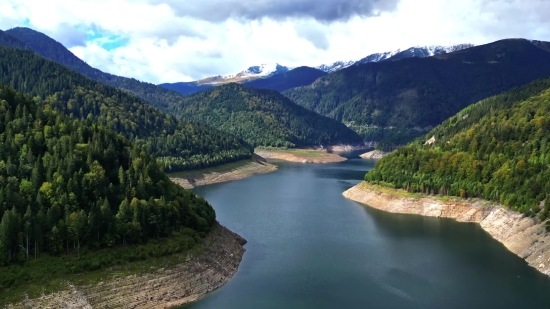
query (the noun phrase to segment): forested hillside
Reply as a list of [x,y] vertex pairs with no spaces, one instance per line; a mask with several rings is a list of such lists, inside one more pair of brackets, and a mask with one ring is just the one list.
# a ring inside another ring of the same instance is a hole
[[178,92],[181,94],[186,95],[190,94],[215,87],[215,86],[208,84],[206,84],[202,85],[197,82],[179,82],[175,83],[167,83],[159,84],[158,86]]
[[[169,105],[177,103],[182,98],[181,94],[150,83],[142,82],[132,78],[128,78],[106,73],[92,67],[77,57],[60,43],[40,32],[28,28],[18,27],[6,31],[0,34],[0,42],[4,45],[10,47],[21,48],[21,41],[27,49],[36,53],[46,58],[68,67],[85,76],[100,82],[123,90],[131,93],[150,103],[154,106],[163,109],[167,109]],[[20,42],[14,42],[10,39],[2,39],[1,36],[8,35],[15,38]],[[12,43],[7,45],[8,41]]]
[[[44,253],[59,254],[68,251],[78,253],[81,247],[96,248],[145,242],[150,238],[165,237],[190,228],[203,236],[215,222],[215,212],[205,200],[171,182],[157,162],[144,150],[131,144],[115,133],[93,123],[89,120],[82,121],[73,119],[52,109],[50,105],[38,106],[31,99],[5,86],[0,86],[0,266],[37,257]],[[4,272],[0,281],[0,289],[14,283]],[[90,264],[83,268],[94,268]]]
[[457,52],[425,58],[413,58],[352,66],[320,78],[313,85],[286,90],[284,94],[300,105],[319,113],[352,125],[359,132],[368,139],[380,139],[397,131],[414,136],[416,132],[435,126],[467,106],[482,99],[528,83],[538,79],[550,76],[550,53],[545,42],[536,42],[520,39],[510,39],[465,49]]
[[275,90],[281,92],[288,89],[308,85],[314,82],[318,78],[327,74],[327,73],[317,69],[303,66],[296,68],[284,73],[280,73],[266,78],[257,79],[243,84],[246,86],[253,88]]
[[167,171],[175,171],[207,167],[251,157],[251,148],[242,140],[202,124],[179,121],[174,117],[159,110],[122,91],[87,78],[61,65],[30,52],[0,46],[0,82],[11,86],[17,90],[35,97],[39,103],[49,105],[77,118],[90,119],[124,135],[138,146],[144,145],[150,153],[164,162]]
[[232,83],[190,95],[179,105],[173,107],[172,112],[180,118],[204,123],[241,137],[246,141],[254,146],[294,147],[305,146],[362,143],[362,139],[353,131],[337,121],[322,116],[297,105],[276,91],[252,89],[239,84]]
[[504,204],[529,215],[538,215],[543,219],[548,217],[550,209],[550,148],[548,144],[550,135],[550,79],[545,79],[479,102],[463,110],[440,125],[426,136],[426,141],[434,136],[435,142],[431,144],[418,141],[395,151],[377,163],[376,168],[365,175],[365,180],[410,191],[466,197],[479,197]]

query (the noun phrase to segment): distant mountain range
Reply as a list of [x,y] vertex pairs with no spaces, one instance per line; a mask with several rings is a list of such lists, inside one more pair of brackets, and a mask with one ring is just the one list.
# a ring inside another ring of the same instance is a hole
[[416,56],[396,61],[381,61],[354,65],[319,78],[313,84],[284,91],[285,95],[298,104],[352,126],[368,140],[379,140],[387,137],[387,132],[379,132],[388,127],[393,133],[403,128],[412,135],[416,132],[421,132],[437,125],[463,108],[475,102],[550,75],[550,43],[520,39],[509,39],[447,53],[441,53],[432,57],[416,58],[442,51],[437,49],[400,53],[393,55]]
[[[212,76],[197,81],[189,82],[167,83],[159,84],[159,86],[169,89],[177,91],[185,95],[204,90],[216,86],[232,82],[238,82],[254,88],[269,89],[283,91],[290,88],[308,85],[314,81],[313,77],[320,77],[319,72],[332,73],[354,65],[384,61],[390,61],[408,58],[420,58],[443,54],[460,50],[475,46],[472,44],[459,44],[447,46],[422,46],[412,47],[405,50],[398,49],[394,51],[372,54],[359,60],[339,61],[329,64],[323,64],[313,68],[309,67],[311,76],[306,77],[307,74],[302,66],[299,73],[295,72],[289,75],[283,76],[278,75],[293,71],[295,67],[284,66],[277,63],[273,64],[264,64],[257,66],[253,66],[238,73]],[[276,76],[277,85],[273,85],[273,80],[263,82],[262,79],[268,79]],[[302,76],[302,83],[297,83],[295,77],[298,75]],[[291,81],[285,81],[285,77],[291,79]]]

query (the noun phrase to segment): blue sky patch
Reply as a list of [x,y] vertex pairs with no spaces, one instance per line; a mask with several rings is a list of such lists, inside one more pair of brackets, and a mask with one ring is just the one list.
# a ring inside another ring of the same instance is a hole
[[91,43],[95,43],[103,48],[108,51],[124,46],[128,43],[128,39],[121,36],[115,35],[111,35],[103,33],[95,29],[88,29],[86,30],[82,29],[78,30],[84,31],[87,35],[87,41]]

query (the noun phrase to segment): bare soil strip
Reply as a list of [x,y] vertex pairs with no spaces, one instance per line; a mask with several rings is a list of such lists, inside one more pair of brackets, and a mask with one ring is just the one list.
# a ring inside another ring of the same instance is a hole
[[190,258],[187,262],[167,268],[157,269],[148,272],[105,281],[98,284],[86,286],[74,286],[69,284],[68,289],[34,299],[28,299],[20,303],[8,306],[8,308],[36,308],[40,309],[53,308],[70,308],[81,309],[102,308],[106,309],[125,308],[169,308],[195,301],[204,295],[222,286],[236,273],[245,250],[243,246],[246,242],[243,238],[218,224],[209,234],[204,241],[205,250],[201,254]]

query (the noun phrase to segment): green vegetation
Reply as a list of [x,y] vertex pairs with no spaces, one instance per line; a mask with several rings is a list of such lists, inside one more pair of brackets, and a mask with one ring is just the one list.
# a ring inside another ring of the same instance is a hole
[[192,255],[199,254],[202,249],[200,238],[196,232],[188,229],[180,233],[175,233],[169,238],[152,239],[144,244],[121,246],[110,248],[94,250],[82,248],[80,255],[69,254],[56,256],[45,254],[36,259],[30,259],[22,264],[17,264],[1,267],[2,276],[0,278],[0,307],[23,300],[25,295],[32,299],[42,295],[67,289],[67,281],[79,286],[94,284],[110,279],[119,278],[130,275],[148,272],[154,269],[163,268],[183,263]]
[[427,132],[426,128],[434,127],[472,103],[550,75],[550,53],[545,44],[521,40],[504,40],[493,43],[462,50],[458,52],[425,58],[414,58],[357,65],[329,74],[318,79],[312,85],[287,90],[283,93],[296,103],[319,113],[346,123],[352,123],[354,129],[363,126],[364,130],[357,130],[367,140],[381,140],[395,135],[396,130],[404,132],[397,135],[408,135],[409,142],[414,136],[414,132]]
[[426,135],[426,139],[435,136],[435,144],[426,145],[421,141],[417,141],[395,151],[378,162],[375,169],[366,174],[365,180],[375,184],[383,184],[413,192],[419,192],[464,197],[478,197],[503,204],[523,213],[545,219],[549,217],[550,207],[550,149],[548,142],[550,123],[550,79],[534,82],[518,89],[481,101],[465,109],[442,124]]
[[[171,182],[164,172],[162,165],[151,157],[144,148],[135,147],[125,139],[88,119],[84,121],[74,119],[56,111],[48,104],[38,105],[32,100],[6,86],[0,86],[0,270],[0,295],[35,279],[35,275],[24,270],[26,266],[43,267],[41,273],[49,268],[37,261],[43,257],[70,254],[77,256],[62,258],[64,265],[50,265],[55,273],[61,274],[93,270],[127,261],[141,260],[153,256],[162,256],[189,249],[199,237],[204,237],[215,223],[215,211],[205,200]],[[96,253],[83,254],[88,250],[140,244],[149,244],[144,247],[137,247],[132,250],[118,249],[116,256]],[[174,237],[167,246],[150,243],[152,239]],[[28,264],[35,259],[37,264]]]
[[89,79],[61,65],[38,56],[31,52],[0,46],[0,82],[11,86],[17,90],[33,96],[42,105],[48,105],[67,114],[80,119],[89,119],[122,134],[138,146],[145,146],[148,152],[161,159],[168,172],[201,168],[249,158],[253,149],[243,141],[233,136],[199,123],[183,122],[155,108],[124,92]]
[[179,172],[172,173],[168,174],[169,177],[173,177],[177,178],[178,177],[182,178],[195,176],[213,172],[220,173],[228,172],[237,169],[246,165],[255,161],[251,160],[252,159],[241,160],[242,161],[233,162],[217,166],[198,170],[194,170]]
[[237,84],[232,83],[190,95],[180,104],[172,107],[172,113],[185,120],[192,120],[204,123],[241,137],[247,142],[254,146],[295,147],[312,146],[310,145],[352,144],[361,143],[362,139],[353,131],[337,121],[324,117],[297,105],[276,91],[253,89]]

